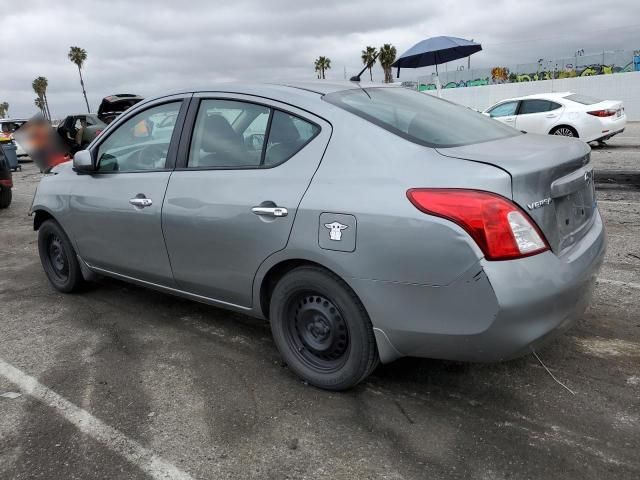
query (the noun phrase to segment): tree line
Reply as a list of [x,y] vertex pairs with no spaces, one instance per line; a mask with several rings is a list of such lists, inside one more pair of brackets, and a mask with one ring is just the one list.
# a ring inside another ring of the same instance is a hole
[[[36,95],[34,103],[39,110],[42,116],[51,122],[51,114],[48,103],[47,95],[48,79],[43,76],[39,76],[32,81],[32,87]],[[80,83],[88,113],[90,113],[90,109],[87,97],[84,83],[82,75],[82,69],[87,58],[87,52],[83,48],[75,46],[71,46],[67,56],[70,61],[77,66],[80,79]],[[0,103],[0,118],[5,118],[9,116],[9,105],[6,101]]]
[[[384,74],[384,83],[393,83],[392,69],[392,65],[395,61],[397,52],[395,46],[389,44],[385,44],[378,49],[368,45],[361,53],[361,59],[364,65],[368,68],[370,76],[370,80],[373,81],[372,74],[372,69],[376,62],[382,67]],[[331,61],[329,57],[324,56],[320,56],[314,60],[315,71],[318,79],[325,79],[325,72],[331,68]]]

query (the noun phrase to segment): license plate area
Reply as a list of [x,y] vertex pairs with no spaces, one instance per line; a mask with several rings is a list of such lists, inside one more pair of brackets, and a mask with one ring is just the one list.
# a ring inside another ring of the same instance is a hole
[[595,213],[596,208],[595,183],[591,180],[580,189],[570,193],[560,198],[555,199],[557,225],[561,240],[560,245],[560,250],[569,247],[582,237],[590,225]]

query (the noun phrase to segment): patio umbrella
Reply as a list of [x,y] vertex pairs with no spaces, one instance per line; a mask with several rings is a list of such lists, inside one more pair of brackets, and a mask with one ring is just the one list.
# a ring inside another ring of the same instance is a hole
[[400,68],[418,68],[432,65],[436,65],[436,75],[438,75],[438,65],[444,63],[466,57],[472,54],[482,50],[481,44],[460,38],[447,36],[439,36],[426,39],[416,44],[400,56],[391,66],[397,68],[397,76],[399,78]]

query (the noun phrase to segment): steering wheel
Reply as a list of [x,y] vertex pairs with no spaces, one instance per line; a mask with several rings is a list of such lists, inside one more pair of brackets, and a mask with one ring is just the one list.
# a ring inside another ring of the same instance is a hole
[[165,145],[151,144],[143,147],[134,154],[132,156],[132,162],[136,169],[147,170],[149,169],[164,168],[164,165],[158,165],[159,161],[166,158],[168,148]]

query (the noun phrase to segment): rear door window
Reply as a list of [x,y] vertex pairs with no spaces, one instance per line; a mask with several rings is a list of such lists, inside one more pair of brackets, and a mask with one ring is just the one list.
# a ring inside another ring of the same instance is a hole
[[293,115],[276,110],[273,115],[272,121],[267,144],[264,165],[268,167],[280,164],[290,158],[301,149],[314,137],[318,134],[320,130],[318,126]]
[[520,105],[519,114],[521,115],[526,114],[539,113],[551,111],[561,107],[562,106],[552,101],[541,99],[532,99],[528,100],[523,100]]
[[286,161],[294,155],[316,136],[320,130],[318,126],[301,118],[270,107],[243,101],[216,99],[206,99],[201,102],[192,135],[187,168],[201,169],[216,168],[224,169],[247,168],[268,168],[276,166]]

